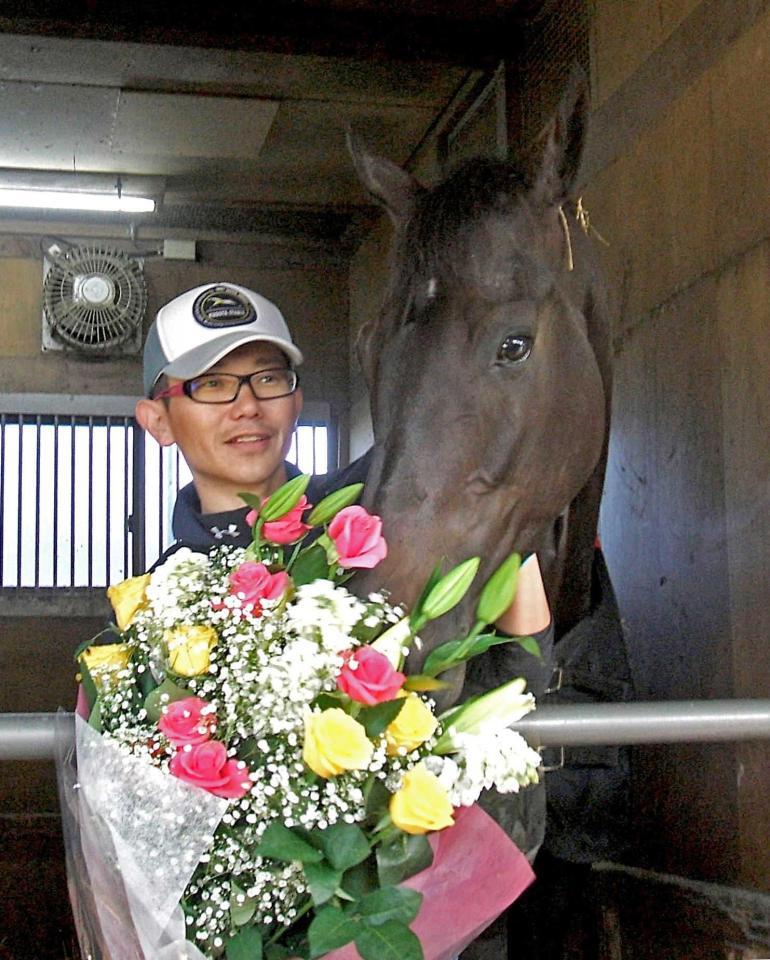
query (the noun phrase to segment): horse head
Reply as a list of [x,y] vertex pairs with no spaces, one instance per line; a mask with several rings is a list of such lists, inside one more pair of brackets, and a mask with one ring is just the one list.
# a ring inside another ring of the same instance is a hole
[[460,635],[472,623],[476,594],[486,578],[510,552],[539,552],[553,608],[564,568],[576,563],[587,580],[586,547],[592,548],[605,459],[609,385],[608,329],[586,238],[577,227],[569,204],[582,146],[586,103],[584,84],[574,77],[541,141],[535,172],[508,162],[473,160],[434,189],[426,189],[401,168],[350,143],[354,163],[367,190],[387,209],[395,226],[391,279],[379,318],[360,333],[359,355],[371,396],[375,449],[365,492],[365,506],[383,517],[391,553],[376,570],[359,577],[358,592],[386,585],[396,601],[411,603],[440,557],[453,564],[475,554],[483,558],[477,587],[453,613],[437,623],[425,646]]

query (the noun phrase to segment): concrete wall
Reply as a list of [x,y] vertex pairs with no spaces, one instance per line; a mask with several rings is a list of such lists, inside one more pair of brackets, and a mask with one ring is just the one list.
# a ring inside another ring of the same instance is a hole
[[[617,303],[616,370],[611,453],[603,506],[602,533],[631,645],[632,666],[641,698],[660,699],[770,696],[770,613],[766,603],[770,476],[770,125],[770,10],[761,2],[595,0],[592,49],[594,106],[592,142],[585,165],[585,202],[594,224],[611,245],[600,247]],[[762,744],[638,750],[636,791],[642,856],[654,869],[770,890],[770,749]]]

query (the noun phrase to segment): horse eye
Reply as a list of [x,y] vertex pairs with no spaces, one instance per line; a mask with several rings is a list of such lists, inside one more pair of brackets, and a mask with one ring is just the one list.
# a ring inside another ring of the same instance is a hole
[[527,359],[531,353],[533,341],[532,336],[521,334],[507,336],[499,346],[497,356],[497,362],[501,364],[520,363]]

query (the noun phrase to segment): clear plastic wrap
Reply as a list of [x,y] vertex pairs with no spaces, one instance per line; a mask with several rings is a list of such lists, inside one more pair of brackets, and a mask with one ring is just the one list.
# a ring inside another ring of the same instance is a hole
[[82,954],[85,960],[206,960],[197,947],[185,940],[185,924],[179,901],[202,855],[209,848],[228,801],[191,787],[136,757],[130,757],[76,716],[76,757],[71,747],[71,730],[62,719],[58,767],[69,892]]

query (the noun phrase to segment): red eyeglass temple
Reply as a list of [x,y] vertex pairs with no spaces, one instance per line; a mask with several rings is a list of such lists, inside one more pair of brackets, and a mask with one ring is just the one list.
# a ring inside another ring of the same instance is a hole
[[179,382],[160,392],[153,395],[153,399],[159,399],[167,397],[183,395],[184,393],[184,382]]

